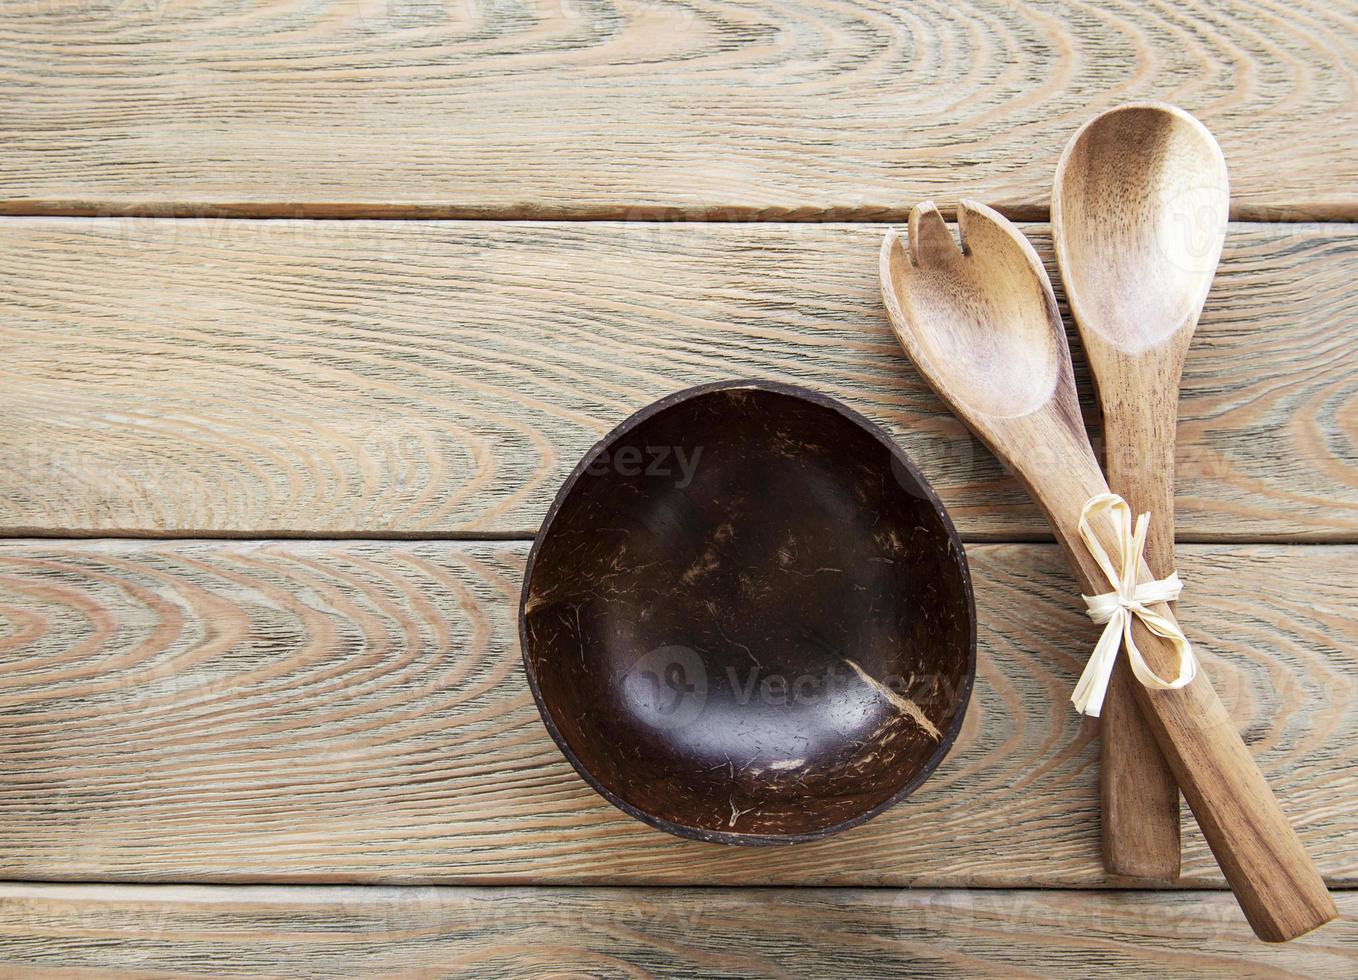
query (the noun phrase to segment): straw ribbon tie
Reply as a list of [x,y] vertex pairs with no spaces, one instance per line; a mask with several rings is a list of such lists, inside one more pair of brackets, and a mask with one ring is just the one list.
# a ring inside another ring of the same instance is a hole
[[[1148,604],[1176,600],[1183,588],[1176,571],[1165,578],[1139,584],[1137,580],[1150,514],[1139,515],[1134,528],[1130,508],[1125,500],[1113,492],[1096,495],[1085,503],[1079,522],[1079,534],[1107,578],[1114,591],[1096,596],[1083,596],[1091,620],[1106,626],[1070,698],[1078,712],[1095,717],[1099,716],[1119,649],[1125,643],[1132,672],[1140,683],[1149,688],[1163,690],[1183,688],[1195,678],[1198,664],[1186,637],[1177,623],[1148,608]],[[1151,632],[1170,641],[1179,655],[1179,675],[1169,683],[1158,676],[1144,660],[1132,637],[1132,618],[1139,618]],[[1116,565],[1090,527],[1091,519],[1108,511],[1117,529]]]

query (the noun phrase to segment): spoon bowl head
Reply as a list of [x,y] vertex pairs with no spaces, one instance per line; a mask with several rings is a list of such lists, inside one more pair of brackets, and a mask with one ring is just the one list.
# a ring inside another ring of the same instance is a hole
[[1052,218],[1057,256],[1070,305],[1081,329],[1128,353],[1157,346],[1182,329],[1194,329],[1221,254],[1228,218],[1229,194],[1225,158],[1211,133],[1195,118],[1176,107],[1155,103],[1133,103],[1103,113],[1086,124],[1069,142],[1058,167],[1052,202]]
[[897,337],[932,387],[975,429],[985,434],[988,420],[1012,419],[1031,414],[1065,391],[1074,405],[1074,389],[1065,334],[1045,270],[1030,244],[1006,219],[983,205],[965,201],[958,207],[962,247],[958,246],[935,206],[928,201],[911,210],[908,243],[889,231],[881,250],[880,273],[884,301]]

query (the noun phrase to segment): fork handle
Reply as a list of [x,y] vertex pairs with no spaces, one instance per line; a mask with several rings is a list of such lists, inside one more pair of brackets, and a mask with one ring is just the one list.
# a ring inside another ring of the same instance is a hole
[[[1153,691],[1134,681],[1130,686],[1141,709],[1252,929],[1264,941],[1281,942],[1296,938],[1336,918],[1338,914],[1323,879],[1282,810],[1206,675],[1200,671],[1194,682],[1179,690]],[[1174,658],[1172,647],[1137,623],[1134,628],[1136,642],[1150,665],[1165,677]],[[1156,609],[1168,614],[1163,604]]]
[[[1281,942],[1296,938],[1337,917],[1337,911],[1320,874],[1288,820],[1203,670],[1193,682],[1178,690],[1150,690],[1139,683],[1130,684],[1133,696],[1182,790],[1215,857],[1255,934],[1267,942]],[[1030,481],[1067,553],[1083,591],[1091,595],[1108,590],[1101,571],[1079,537],[1078,520],[1084,501],[1108,488],[1091,454],[1081,467],[1074,462],[1049,474],[1039,485]],[[1151,669],[1165,678],[1177,673],[1177,654],[1173,646],[1135,620],[1133,626],[1135,641]],[[1139,572],[1140,581],[1152,580],[1151,570],[1143,559]],[[1174,613],[1162,602],[1151,607],[1172,621]]]

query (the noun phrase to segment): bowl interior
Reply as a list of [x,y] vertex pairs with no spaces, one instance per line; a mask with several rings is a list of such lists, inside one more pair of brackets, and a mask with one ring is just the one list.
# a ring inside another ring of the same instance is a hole
[[521,625],[526,667],[548,727],[576,768],[608,798],[635,816],[683,836],[738,842],[805,839],[860,822],[912,790],[942,758],[960,725],[974,674],[974,617],[964,555],[942,508],[909,464],[875,427],[830,400],[789,389],[745,383],[681,393],[639,413],[594,448],[563,488],[529,559]]

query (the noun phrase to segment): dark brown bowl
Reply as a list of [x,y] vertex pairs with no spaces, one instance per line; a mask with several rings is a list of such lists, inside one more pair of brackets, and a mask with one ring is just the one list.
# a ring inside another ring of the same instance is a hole
[[620,809],[665,831],[699,840],[760,844],[808,840],[861,823],[908,795],[940,763],[960,729],[975,674],[975,616],[966,556],[944,508],[916,469],[883,431],[843,405],[808,390],[766,382],[736,381],[698,387],[672,395],[636,413],[590,450],[563,485],[528,555],[519,629],[528,678],[547,728],[583,778]]

